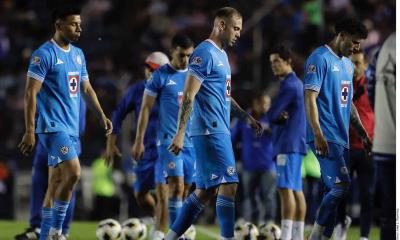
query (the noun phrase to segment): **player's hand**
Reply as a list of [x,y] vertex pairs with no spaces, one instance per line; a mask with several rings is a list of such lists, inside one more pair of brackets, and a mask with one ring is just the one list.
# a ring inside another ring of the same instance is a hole
[[370,156],[372,153],[372,142],[367,134],[365,137],[361,139],[362,141],[362,143],[367,154],[367,156]]
[[329,155],[329,151],[328,144],[326,140],[322,134],[315,134],[314,143],[316,151],[316,154],[323,157],[328,157]]
[[[105,163],[107,167],[112,166],[114,162],[114,157],[115,155],[119,157],[123,156],[122,155],[120,151],[114,141],[109,141],[108,139],[107,143],[105,157]],[[113,136],[111,135],[107,137],[109,138]]]
[[106,132],[106,136],[108,136],[112,133],[113,127],[113,125],[111,121],[104,115],[102,118],[101,123],[102,127],[104,128]]
[[178,155],[183,148],[184,142],[184,135],[182,134],[175,134],[174,138],[173,138],[171,143],[169,147],[168,146],[168,151],[174,154],[174,155]]
[[139,161],[143,157],[145,149],[143,142],[139,141],[135,141],[134,145],[132,147],[132,156],[135,161]]
[[261,136],[264,130],[262,124],[258,121],[249,115],[248,118],[249,125],[254,129],[257,135],[257,136]]
[[289,117],[289,115],[287,111],[283,111],[280,115],[279,118],[274,122],[277,124],[283,124]]
[[35,146],[35,133],[33,132],[25,132],[25,133],[21,141],[18,146],[19,149],[23,155],[28,156],[33,150]]

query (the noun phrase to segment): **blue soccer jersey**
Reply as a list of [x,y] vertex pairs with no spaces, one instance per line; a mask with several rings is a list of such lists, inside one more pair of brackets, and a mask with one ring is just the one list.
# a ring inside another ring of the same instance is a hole
[[[146,81],[140,81],[129,88],[118,105],[113,113],[112,117],[113,129],[113,134],[119,134],[122,126],[122,121],[126,118],[127,114],[133,111],[135,112],[135,122],[137,122],[141,107]],[[146,150],[143,159],[139,161],[138,168],[142,169],[146,169],[155,165],[155,161],[157,158],[156,137],[158,121],[158,105],[156,104],[150,113],[148,124],[145,134],[144,139],[144,145]]]
[[79,135],[80,96],[80,83],[89,79],[86,67],[85,57],[82,50],[70,44],[67,51],[58,46],[54,40],[45,43],[41,46],[33,53],[28,70],[27,76],[31,77],[42,82],[42,87],[37,96],[37,114],[36,133],[64,132],[68,135],[78,137]]
[[[317,105],[319,113],[319,120],[322,131],[327,141],[338,144],[347,148],[349,147],[349,125],[353,91],[352,86],[354,67],[350,59],[346,57],[338,57],[327,45],[318,48],[310,55],[305,64],[305,72],[304,85],[305,89],[311,90],[319,92],[317,100]],[[314,135],[312,129],[307,122],[307,143],[314,141]]]
[[[183,70],[175,70],[170,64],[166,64],[153,73],[152,78],[147,83],[145,89],[145,94],[153,97],[157,97],[157,101],[159,105],[159,125],[157,133],[157,145],[169,145],[172,141],[172,139],[175,134],[177,127],[177,119],[180,105],[183,98],[183,91],[188,71],[187,69]],[[186,129],[184,147],[191,147],[192,145],[189,135],[190,129],[190,122]]]
[[231,71],[226,52],[218,47],[214,42],[208,39],[199,44],[194,51],[189,61],[189,72],[202,84],[200,89],[195,98],[194,105],[194,109],[192,119],[192,124],[191,135],[193,136],[214,134],[215,133],[223,133],[230,134],[230,113],[231,75]]

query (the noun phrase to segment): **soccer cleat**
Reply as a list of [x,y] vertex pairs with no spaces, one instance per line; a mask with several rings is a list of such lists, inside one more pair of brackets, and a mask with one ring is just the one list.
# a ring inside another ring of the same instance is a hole
[[21,233],[22,234],[15,235],[14,239],[17,240],[35,240],[39,239],[40,235],[40,230],[41,229],[37,228],[30,227],[26,229],[25,232]]
[[45,239],[48,240],[67,240],[66,236],[64,235],[50,235]]
[[350,216],[346,216],[343,224],[339,224],[335,227],[334,234],[334,240],[346,240],[347,238],[347,232],[351,225],[352,220]]

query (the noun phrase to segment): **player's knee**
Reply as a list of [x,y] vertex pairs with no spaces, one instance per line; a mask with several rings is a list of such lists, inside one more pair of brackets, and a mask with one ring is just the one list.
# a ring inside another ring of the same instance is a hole
[[334,196],[339,199],[344,199],[349,191],[350,187],[350,184],[348,183],[337,183],[339,184],[334,184],[330,191],[330,193]]
[[67,178],[66,181],[69,184],[67,185],[75,186],[78,182],[80,179],[80,171],[74,171],[70,173],[69,173]]

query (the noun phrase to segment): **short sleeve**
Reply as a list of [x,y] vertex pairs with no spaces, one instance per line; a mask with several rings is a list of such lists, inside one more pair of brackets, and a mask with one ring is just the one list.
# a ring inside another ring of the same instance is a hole
[[326,72],[327,66],[325,59],[319,54],[312,54],[307,60],[305,66],[304,73],[305,71],[304,84],[304,88],[309,90],[313,90],[314,91],[319,92]]
[[39,81],[43,82],[47,74],[47,73],[51,68],[51,59],[50,52],[49,52],[44,49],[38,49],[32,54],[29,65],[28,69],[27,76],[35,79]]
[[211,72],[213,64],[211,53],[205,49],[200,49],[194,51],[189,61],[189,71],[191,75],[192,75],[198,80],[202,83],[207,77]]
[[146,94],[153,97],[157,97],[159,93],[160,93],[163,86],[163,85],[159,70],[153,72],[152,76],[147,82],[145,86],[145,91],[144,89],[145,94]]
[[86,60],[83,52],[81,49],[80,53],[81,51],[82,66],[81,73],[81,77],[82,81],[86,81],[89,80],[89,76],[86,65]]

